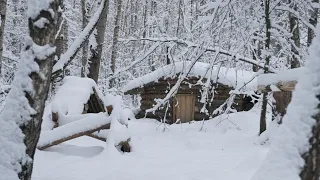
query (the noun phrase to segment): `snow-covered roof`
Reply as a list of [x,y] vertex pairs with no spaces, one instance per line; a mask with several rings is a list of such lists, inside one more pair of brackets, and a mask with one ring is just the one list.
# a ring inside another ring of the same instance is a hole
[[96,84],[95,81],[89,78],[83,78],[72,76],[67,76],[69,77],[65,77],[63,81],[63,85],[59,88],[55,96],[52,101],[51,108],[52,108],[52,112],[57,112],[70,115],[77,115],[82,113],[84,108],[84,104],[85,104],[89,101],[90,95],[94,93],[93,88],[95,89],[98,94],[98,96],[102,98],[103,100],[102,95],[98,89]]
[[[211,74],[211,79],[215,81],[217,78],[217,82],[235,88],[239,88],[243,86],[248,83],[245,87],[246,89],[255,90],[256,88],[256,79],[252,80],[255,74],[256,73],[242,70],[238,70],[234,68],[218,67],[214,65],[212,73],[208,72],[206,73],[211,64],[200,62],[196,62],[190,72],[189,71],[188,77],[207,77]],[[163,66],[154,71],[143,76],[132,80],[128,82],[126,86],[122,90],[123,92],[127,92],[133,89],[141,87],[147,84],[153,82],[157,82],[161,78],[170,78],[177,77],[177,73],[178,74],[185,71],[188,66],[190,62],[189,61],[185,62],[177,62],[173,64]]]
[[263,86],[271,85],[275,85],[281,82],[284,82],[297,81],[301,76],[304,72],[305,68],[304,67],[300,67],[300,68],[291,69],[277,72],[275,73],[263,74],[259,75],[258,80],[258,85]]

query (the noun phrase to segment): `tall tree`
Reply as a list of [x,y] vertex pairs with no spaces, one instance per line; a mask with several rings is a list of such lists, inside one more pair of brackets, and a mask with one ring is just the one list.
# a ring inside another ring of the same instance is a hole
[[[312,9],[309,12],[310,17],[309,19],[309,23],[315,27],[317,26],[318,20],[318,14],[319,12],[318,7],[310,7]],[[314,37],[314,32],[309,26],[308,28],[308,37],[307,42],[308,46],[310,46]],[[312,0],[313,3],[319,3],[319,0]]]
[[0,0],[0,23],[1,21],[0,26],[0,77],[2,73],[2,62],[3,46],[4,30],[6,19],[7,0]]
[[[271,28],[270,11],[270,0],[265,0],[265,27],[266,33],[265,46],[265,50],[268,51],[269,51],[271,42],[271,31],[270,33]],[[262,134],[266,129],[266,116],[268,101],[268,94],[269,93],[265,92],[263,94],[261,114],[260,117],[260,134]],[[268,71],[268,67],[270,62],[270,58],[271,58],[268,52],[267,53],[265,61],[264,73],[267,73]]]
[[90,46],[90,54],[91,52],[88,62],[89,60],[90,65],[89,66],[89,72],[88,77],[93,79],[96,82],[98,82],[98,80],[100,69],[100,65],[101,61],[102,51],[105,35],[106,24],[108,11],[109,2],[110,1],[106,0],[107,1],[105,4],[106,7],[104,7],[97,24],[96,31],[96,32],[94,35],[94,40],[97,42],[92,43]]
[[[110,68],[112,72],[112,74],[114,74],[116,66],[116,65],[117,47],[119,34],[120,26],[120,21],[122,5],[122,0],[119,0],[115,1],[115,6],[117,10],[116,13],[114,24],[113,42],[112,45],[111,60],[111,64]],[[114,84],[114,79],[115,78],[111,79],[109,83],[109,87],[114,87],[115,83]]]
[[[291,47],[291,51],[292,53],[290,59],[290,64],[292,69],[295,68],[300,67],[300,64],[299,59],[300,59],[299,55],[300,41],[300,37],[299,22],[297,16],[290,12],[289,15],[290,31],[292,34],[291,38],[292,42]],[[289,5],[293,6],[293,10],[297,11],[297,6],[295,2],[293,2],[290,0],[289,3]]]
[[[63,18],[59,18],[59,22],[57,22],[58,29],[58,33],[56,37],[56,43],[55,41],[56,51],[56,55],[55,60],[56,60],[60,59],[61,55],[67,50],[68,46],[68,23],[66,19],[62,17]],[[63,73],[59,74],[61,75],[55,77],[52,79],[51,90],[52,93],[55,94],[55,91],[60,81],[61,82],[63,78]],[[62,4],[61,9],[64,9],[64,7]],[[61,3],[63,3],[63,0],[61,0]],[[54,61],[54,65],[56,62],[57,61]]]
[[[37,143],[39,139],[40,135],[42,120],[46,100],[48,95],[51,79],[52,69],[55,55],[56,35],[59,28],[57,22],[61,22],[61,14],[59,11],[62,5],[62,0],[52,0],[47,9],[35,9],[29,16],[28,22],[29,20],[30,41],[26,43],[25,53],[31,53],[33,57],[29,57],[34,61],[36,66],[38,66],[39,70],[33,69],[29,74],[34,92],[25,92],[25,96],[29,102],[30,106],[34,111],[31,115],[31,119],[20,125],[22,132],[25,134],[24,141],[26,145],[26,154],[33,160]],[[33,167],[33,161],[22,165],[22,170],[19,175],[20,179],[24,179],[26,180],[31,179],[31,175]],[[36,0],[29,0],[28,4],[29,11],[43,3]],[[54,16],[52,16],[52,11],[54,12]],[[41,50],[39,53],[39,47]]]
[[[90,42],[86,41],[83,46],[82,51],[82,60],[81,73],[81,77],[85,77],[87,75],[86,72],[87,63],[88,57],[88,49],[89,43]],[[88,22],[88,11],[86,3],[86,0],[81,0],[82,19],[82,27],[83,29],[87,26]]]
[[[52,67],[55,55],[55,44],[58,27],[57,22],[59,22],[61,13],[59,13],[60,7],[62,5],[61,0],[44,1],[36,0],[28,0],[28,20],[30,36],[26,38],[25,47],[21,54],[21,63],[13,81],[12,87],[7,99],[7,103],[1,115],[1,122],[16,122],[24,136],[24,137],[15,129],[7,129],[7,131],[12,130],[11,135],[16,137],[16,133],[19,134],[12,143],[20,142],[23,140],[25,147],[25,152],[29,159],[20,159],[22,166],[19,173],[19,178],[22,180],[30,180],[33,167],[33,163],[36,147],[40,134],[43,114],[51,80]],[[13,149],[10,153],[10,156],[18,155],[17,150]],[[12,164],[17,163],[12,160]]]

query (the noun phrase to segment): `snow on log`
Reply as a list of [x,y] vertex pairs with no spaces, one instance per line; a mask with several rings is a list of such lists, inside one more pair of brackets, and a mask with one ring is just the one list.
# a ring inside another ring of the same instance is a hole
[[[301,67],[301,68],[290,69],[288,70],[280,71],[276,73],[265,74],[261,74],[258,78],[258,85],[257,89],[260,91],[286,91],[290,91],[294,90],[296,83],[300,76],[304,73],[305,69],[306,68]],[[275,87],[276,88],[273,88],[271,87]]]
[[38,144],[38,149],[42,150],[52,146],[57,145],[66,141],[86,135],[89,135],[97,131],[110,128],[111,118],[106,116],[103,112],[98,114],[94,114],[80,120],[69,123],[63,126],[58,127],[52,130],[44,131],[41,133],[40,138]]

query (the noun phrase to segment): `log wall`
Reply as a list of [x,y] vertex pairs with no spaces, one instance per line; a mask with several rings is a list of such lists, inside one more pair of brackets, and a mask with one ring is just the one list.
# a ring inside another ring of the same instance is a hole
[[[166,122],[170,124],[174,123],[173,117],[173,99],[171,99],[168,109],[166,114],[166,106],[161,109],[151,113],[146,114],[146,110],[152,108],[155,103],[154,99],[163,99],[169,91],[172,86],[177,82],[173,79],[168,79],[164,80],[162,79],[157,82],[150,83],[141,88],[133,90],[140,93],[141,97],[141,104],[140,108],[141,110],[136,116],[136,118],[152,118],[157,120],[162,121],[166,115]],[[205,120],[209,119],[209,116],[203,113],[200,113],[201,108],[202,110],[203,105],[200,101],[201,97],[201,86],[189,86],[188,82],[194,84],[200,79],[196,78],[192,78],[182,84],[179,89],[177,94],[193,94],[196,96],[195,105],[194,120],[199,121],[205,119]],[[231,88],[227,86],[219,84],[215,90],[214,100],[206,107],[210,114],[217,108],[221,106],[229,97],[229,93]],[[241,96],[237,96],[235,100],[233,107],[239,111],[248,110],[248,107],[253,107]],[[210,100],[213,95],[210,95]]]

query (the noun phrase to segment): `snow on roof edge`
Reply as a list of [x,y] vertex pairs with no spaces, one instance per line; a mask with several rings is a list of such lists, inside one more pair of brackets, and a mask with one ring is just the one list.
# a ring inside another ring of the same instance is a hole
[[290,69],[270,74],[262,74],[259,76],[257,81],[258,85],[266,86],[267,85],[274,85],[278,83],[283,82],[298,81],[298,80],[305,71],[305,67],[299,67],[301,68]]
[[[214,66],[211,78],[213,80],[217,79],[217,82],[226,85],[231,86],[229,87],[239,88],[243,86],[247,83],[246,88],[250,90],[256,89],[257,85],[255,78],[250,84],[248,82],[254,77],[255,73],[250,71],[240,70],[233,68],[220,67],[220,69],[216,66]],[[123,87],[122,92],[127,92],[136,88],[142,87],[152,82],[157,82],[161,78],[169,78],[176,77],[178,73],[185,71],[190,61],[183,61],[181,62],[177,62],[173,64],[163,66],[152,72],[138,78],[132,79],[134,80],[129,81],[125,87]],[[191,70],[188,77],[208,77],[209,72],[206,74],[208,68],[209,68],[210,64],[201,62],[196,62],[196,63]],[[218,79],[217,76],[218,71],[219,72]]]

